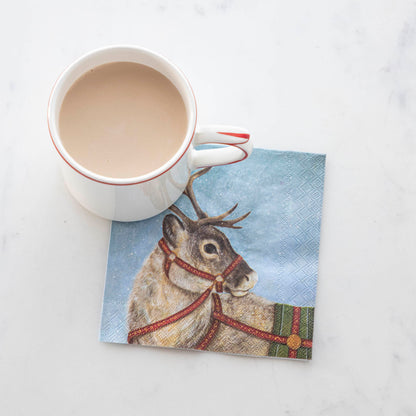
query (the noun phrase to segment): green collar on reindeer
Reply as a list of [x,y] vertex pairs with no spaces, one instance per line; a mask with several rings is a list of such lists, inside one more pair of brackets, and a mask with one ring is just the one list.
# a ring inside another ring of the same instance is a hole
[[240,255],[235,258],[221,274],[215,275],[200,270],[194,267],[188,263],[177,257],[175,253],[169,248],[165,240],[162,238],[158,243],[165,255],[164,270],[168,279],[169,277],[169,271],[172,264],[173,263],[192,274],[205,279],[215,282],[215,288],[217,293],[221,293],[223,290],[223,283],[227,277],[243,259]]

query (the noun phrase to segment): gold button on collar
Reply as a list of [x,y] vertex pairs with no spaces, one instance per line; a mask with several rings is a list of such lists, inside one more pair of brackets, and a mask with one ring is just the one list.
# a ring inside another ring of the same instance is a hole
[[295,350],[297,350],[301,345],[301,341],[302,341],[299,335],[295,334],[291,334],[288,338],[287,341],[287,345],[290,349]]

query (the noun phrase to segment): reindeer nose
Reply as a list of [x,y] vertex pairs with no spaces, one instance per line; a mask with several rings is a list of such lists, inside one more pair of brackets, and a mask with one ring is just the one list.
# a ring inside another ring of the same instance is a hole
[[236,289],[242,290],[243,291],[247,291],[253,288],[256,284],[258,280],[258,276],[256,272],[255,271],[251,271],[241,276],[239,283],[236,285]]
[[258,281],[258,276],[257,272],[253,271],[251,271],[251,272],[245,275],[245,276],[247,283],[248,284],[250,285],[249,289],[253,288],[256,284]]
[[252,272],[248,273],[244,276],[246,281],[241,285],[241,288],[244,290],[249,290],[253,288],[256,284],[259,279],[259,278],[256,272],[253,270]]
[[234,279],[234,281],[229,283],[227,287],[228,291],[235,297],[241,297],[247,295],[252,288],[254,287],[258,280],[258,276],[255,271],[251,270],[250,272],[243,274],[245,275],[240,275],[238,279]]

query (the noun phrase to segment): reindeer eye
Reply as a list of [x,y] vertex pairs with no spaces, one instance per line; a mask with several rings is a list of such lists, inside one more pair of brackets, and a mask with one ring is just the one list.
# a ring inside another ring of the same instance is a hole
[[214,253],[218,254],[217,249],[214,244],[209,243],[204,245],[204,251],[209,254],[214,254]]

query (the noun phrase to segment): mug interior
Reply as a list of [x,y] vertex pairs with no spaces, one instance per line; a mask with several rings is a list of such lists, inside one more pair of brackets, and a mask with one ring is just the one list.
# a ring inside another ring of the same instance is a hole
[[[59,78],[52,91],[48,107],[48,123],[52,140],[58,152],[69,165],[83,175],[99,182],[114,184],[131,184],[143,182],[158,176],[170,168],[184,155],[192,140],[196,125],[196,103],[192,89],[187,79],[179,69],[165,58],[146,49],[133,46],[113,46],[96,50],[81,57],[65,70]],[[179,92],[185,105],[187,120],[187,129],[185,137],[181,145],[173,157],[162,166],[153,171],[141,176],[130,178],[109,178],[91,171],[81,165],[67,152],[60,139],[59,130],[59,114],[65,95],[77,79],[90,70],[101,65],[115,62],[129,62],[142,64],[151,67],[168,78]]]

